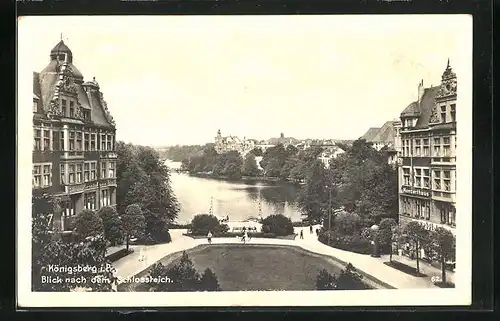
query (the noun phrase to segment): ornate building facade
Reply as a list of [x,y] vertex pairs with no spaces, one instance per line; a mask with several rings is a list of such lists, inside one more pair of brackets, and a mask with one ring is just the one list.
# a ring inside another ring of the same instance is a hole
[[95,80],[84,82],[83,76],[73,64],[73,56],[71,51],[62,40],[50,51],[50,63],[39,73],[33,72],[33,150],[32,155],[33,167],[32,184],[33,196],[49,195],[55,197],[64,197],[67,201],[62,204],[62,217],[53,217],[54,229],[66,230],[68,219],[86,208],[96,210],[104,206],[112,206],[116,204],[116,169],[115,136],[116,130],[115,123],[108,109],[99,85]]
[[418,87],[418,100],[410,104],[401,114],[401,159],[399,169],[399,221],[403,226],[410,221],[418,221],[427,229],[432,230],[439,226],[446,228],[455,233],[456,205],[456,116],[457,78],[448,61],[439,86],[424,89],[423,80]]
[[244,138],[242,141],[239,137],[234,136],[230,136],[222,137],[220,129],[219,129],[215,138],[215,149],[218,154],[223,153],[231,151],[236,151],[244,156],[249,152],[256,146],[257,142],[252,139],[248,139]]

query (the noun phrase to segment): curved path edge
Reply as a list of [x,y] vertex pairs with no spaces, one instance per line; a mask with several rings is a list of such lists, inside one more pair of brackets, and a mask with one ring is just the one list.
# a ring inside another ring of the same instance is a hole
[[[304,239],[287,240],[277,239],[252,238],[248,244],[259,244],[271,246],[294,246],[318,255],[326,257],[344,266],[350,262],[364,277],[380,284],[384,284],[384,288],[403,289],[432,288],[436,288],[430,281],[424,278],[414,277],[395,269],[384,264],[388,259],[383,257],[381,258],[374,258],[368,255],[355,253],[334,248],[326,245],[318,241],[316,235],[310,234],[304,227]],[[116,270],[115,275],[121,280],[135,276],[170,254],[187,250],[192,249],[200,245],[208,245],[206,239],[194,239],[182,234],[188,232],[184,229],[171,229],[172,242],[163,244],[143,246],[139,245],[132,246],[134,252],[113,263]],[[212,244],[241,244],[241,241],[236,238],[214,238]],[[300,232],[300,228],[296,228],[296,233]]]

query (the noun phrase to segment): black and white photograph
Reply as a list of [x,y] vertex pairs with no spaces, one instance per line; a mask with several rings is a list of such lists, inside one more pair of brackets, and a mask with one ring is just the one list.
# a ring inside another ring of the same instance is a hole
[[265,15],[251,16],[26,16],[18,18],[18,207],[17,211],[18,303],[25,307],[159,306],[315,306],[466,305],[471,303],[472,159],[472,17],[467,15]]

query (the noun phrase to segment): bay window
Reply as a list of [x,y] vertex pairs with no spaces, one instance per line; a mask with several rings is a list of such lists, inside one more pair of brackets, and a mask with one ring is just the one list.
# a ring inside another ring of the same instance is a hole
[[90,179],[90,163],[86,162],[85,164],[84,162],[84,182],[88,182]]
[[48,150],[50,150],[50,131],[48,130],[44,130],[43,133],[43,149],[47,151]]
[[34,129],[34,145],[33,147],[35,151],[40,151],[41,149],[41,130],[37,129]]
[[438,157],[440,156],[441,148],[440,138],[438,137],[439,138],[434,138],[433,147],[434,148],[433,155],[434,157]]
[[90,172],[90,176],[92,181],[96,180],[96,165],[97,163],[95,162],[91,162],[90,165],[91,170]]
[[69,180],[69,184],[74,184],[75,182],[75,164],[69,164],[68,168]]
[[33,174],[32,187],[35,188],[41,187],[41,166],[39,165],[34,165],[33,168]]
[[89,135],[90,134],[86,133],[84,135],[84,149],[85,151],[89,151],[89,147],[90,143]]
[[101,162],[101,174],[100,178],[102,179],[106,178],[106,162]]
[[434,185],[433,189],[437,190],[441,190],[441,172],[439,170],[435,170],[434,172],[433,170]]
[[423,155],[424,157],[428,157],[430,156],[429,149],[429,139],[423,139]]
[[51,166],[50,164],[48,165],[43,165],[43,186],[46,187],[51,186]]
[[444,190],[446,191],[450,191],[451,189],[451,176],[450,171],[446,170],[447,171],[443,171],[443,182]]
[[410,185],[410,169],[408,168],[403,168],[403,184],[406,185]]
[[66,180],[65,175],[65,164],[60,164],[60,183],[61,185],[65,185]]
[[108,177],[109,178],[115,178],[115,162],[109,162]]
[[77,183],[81,183],[82,181],[82,170],[83,164],[77,164],[76,167],[77,168],[76,173],[76,181]]

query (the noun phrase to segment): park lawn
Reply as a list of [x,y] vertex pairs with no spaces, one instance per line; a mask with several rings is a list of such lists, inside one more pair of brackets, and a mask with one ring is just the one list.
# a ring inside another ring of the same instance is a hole
[[[315,290],[316,278],[319,271],[324,268],[331,273],[339,274],[341,270],[340,266],[333,265],[321,257],[294,247],[256,245],[212,245],[201,250],[187,251],[188,255],[193,262],[197,270],[201,273],[207,268],[211,268],[216,275],[223,291],[260,290]],[[176,264],[180,258],[170,261],[170,264]]]

